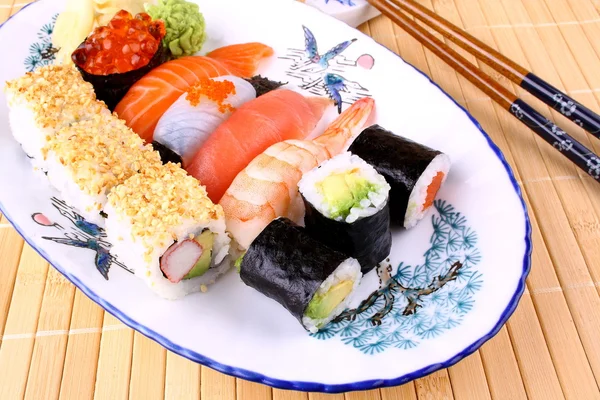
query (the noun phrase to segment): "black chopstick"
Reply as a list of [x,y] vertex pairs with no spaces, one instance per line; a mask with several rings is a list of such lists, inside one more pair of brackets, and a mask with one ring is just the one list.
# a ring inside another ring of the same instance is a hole
[[494,101],[513,114],[516,118],[535,132],[546,141],[551,144],[576,165],[597,181],[600,181],[600,158],[593,152],[577,141],[522,100],[517,97],[459,54],[405,15],[394,0],[367,0],[371,4],[430,50],[476,86],[490,96]]

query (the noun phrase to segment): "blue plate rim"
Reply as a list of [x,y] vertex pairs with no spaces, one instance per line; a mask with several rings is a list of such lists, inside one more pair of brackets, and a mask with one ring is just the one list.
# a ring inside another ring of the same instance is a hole
[[[63,270],[44,250],[37,247],[14,222],[0,202],[0,211],[24,240],[42,257],[89,298],[127,326],[139,332],[169,350],[187,359],[228,375],[280,389],[310,392],[339,393],[354,391],[362,391],[380,388],[398,386],[423,377],[439,370],[450,367],[473,353],[485,343],[496,335],[514,312],[524,292],[527,278],[531,268],[531,258],[532,248],[531,233],[532,229],[528,211],[520,188],[511,168],[499,147],[495,144],[477,120],[468,111],[422,71],[388,48],[372,39],[374,45],[378,45],[390,52],[412,68],[426,79],[452,101],[459,109],[463,111],[486,139],[489,146],[502,163],[521,202],[525,218],[526,232],[525,239],[526,249],[523,261],[523,272],[517,286],[516,290],[509,303],[501,315],[499,320],[489,332],[457,354],[449,359],[401,376],[397,378],[369,380],[342,384],[325,384],[313,382],[280,380],[241,368],[227,366],[200,354],[175,344],[165,337],[137,322],[123,313],[109,302],[103,299],[74,276]],[[21,12],[40,0],[36,0],[21,8],[18,12],[9,17],[4,23],[0,24],[0,28]]]

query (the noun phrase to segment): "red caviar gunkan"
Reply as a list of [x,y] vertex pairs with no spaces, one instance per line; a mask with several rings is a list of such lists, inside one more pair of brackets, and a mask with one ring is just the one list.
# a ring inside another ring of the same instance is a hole
[[133,17],[128,11],[120,10],[111,20],[107,26],[98,27],[72,54],[72,60],[80,68],[93,75],[106,75],[118,73],[124,73],[141,68],[147,65],[160,47],[166,32],[164,22],[160,20],[154,20],[146,13],[140,13]]

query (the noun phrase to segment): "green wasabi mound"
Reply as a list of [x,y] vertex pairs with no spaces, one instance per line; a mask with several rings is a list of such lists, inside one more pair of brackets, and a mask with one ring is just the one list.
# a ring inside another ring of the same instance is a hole
[[146,12],[154,19],[159,19],[164,21],[166,29],[166,35],[163,41],[164,46],[168,48],[174,58],[192,55],[198,52],[202,47],[206,40],[206,26],[204,17],[200,11],[197,4],[188,2],[184,0],[158,0],[158,4],[154,5],[150,4],[145,4]]
[[317,189],[322,195],[324,200],[327,204],[331,214],[331,218],[335,219],[340,216],[346,218],[353,207],[358,206],[363,199],[368,199],[369,193],[376,191],[378,188],[366,179],[357,170],[344,173],[334,174],[330,175],[322,181],[317,184]]

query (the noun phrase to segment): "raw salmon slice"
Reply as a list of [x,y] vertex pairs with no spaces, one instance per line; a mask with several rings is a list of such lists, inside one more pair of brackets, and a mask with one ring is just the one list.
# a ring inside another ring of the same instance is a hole
[[152,142],[154,130],[160,118],[173,103],[192,85],[196,83],[202,78],[211,78],[226,75],[233,75],[246,78],[253,77],[261,61],[274,54],[272,47],[259,43],[247,43],[227,46],[215,50],[204,56],[189,56],[170,61],[154,69],[133,85],[114,110],[124,122],[147,142]]

